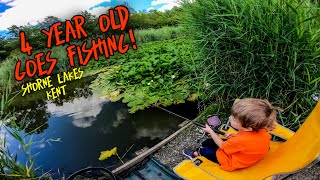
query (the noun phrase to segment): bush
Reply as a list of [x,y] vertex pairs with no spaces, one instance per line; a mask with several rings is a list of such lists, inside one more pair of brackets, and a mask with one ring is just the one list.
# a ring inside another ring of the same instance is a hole
[[200,52],[198,76],[204,86],[200,88],[203,93],[202,99],[218,102],[223,107],[230,109],[232,99],[239,97],[250,97],[265,98],[285,109],[280,115],[281,119],[288,127],[296,128],[315,106],[310,95],[319,93],[320,71],[319,61],[320,55],[320,12],[318,4],[314,4],[309,1],[283,0],[285,1],[269,0],[197,0],[193,2],[183,1],[183,13],[181,21],[182,25],[188,32],[188,36],[193,38],[197,44]]
[[[14,83],[11,85],[15,86],[27,82],[29,82],[37,78],[39,78],[37,74],[34,77],[30,78],[26,75],[24,79],[21,81],[16,81],[14,77],[15,68],[16,64],[17,61],[21,61],[21,65],[20,72],[25,72],[25,67],[26,61],[30,59],[34,59],[34,55],[40,52],[45,52],[44,56],[42,56],[41,61],[45,63],[45,57],[48,50],[44,51],[36,50],[30,57],[26,54],[22,54],[19,50],[16,50],[11,53],[11,55],[2,62],[0,64],[0,92],[3,90],[6,84],[9,80]],[[52,58],[56,58],[57,59],[57,63],[54,68],[53,72],[50,74],[56,74],[70,70],[72,68],[69,64],[69,60],[68,58],[66,49],[67,45],[63,45],[65,46],[54,47],[50,50],[52,53],[50,57]],[[51,64],[50,63],[46,63],[41,67],[46,70],[47,70]],[[79,64],[77,60],[76,60],[75,64],[78,68]],[[80,46],[80,42],[75,42],[77,43],[72,43]],[[42,78],[44,77],[39,77]]]
[[8,58],[4,61],[0,63],[0,92],[5,89],[5,88],[8,84],[8,82],[13,82],[14,80],[14,70],[16,62],[21,56],[17,55],[19,56],[13,56],[10,58]]

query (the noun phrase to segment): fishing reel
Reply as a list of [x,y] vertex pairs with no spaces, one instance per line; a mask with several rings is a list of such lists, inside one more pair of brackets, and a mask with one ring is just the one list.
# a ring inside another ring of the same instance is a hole
[[104,180],[116,180],[116,178],[113,173],[109,170],[105,168],[99,167],[90,167],[78,171],[74,173],[67,178],[67,180]]

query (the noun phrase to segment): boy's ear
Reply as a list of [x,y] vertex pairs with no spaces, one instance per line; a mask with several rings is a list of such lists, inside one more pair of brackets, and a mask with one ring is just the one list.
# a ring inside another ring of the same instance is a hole
[[248,131],[252,131],[254,130],[250,127],[246,128]]

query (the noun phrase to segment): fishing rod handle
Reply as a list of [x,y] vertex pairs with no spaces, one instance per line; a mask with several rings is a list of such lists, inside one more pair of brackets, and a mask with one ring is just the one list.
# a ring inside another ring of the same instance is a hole
[[[214,132],[221,135],[225,135],[225,133],[221,131],[217,130],[213,128],[211,128]],[[194,124],[203,128],[207,127],[204,125],[204,124],[196,122],[193,122]]]

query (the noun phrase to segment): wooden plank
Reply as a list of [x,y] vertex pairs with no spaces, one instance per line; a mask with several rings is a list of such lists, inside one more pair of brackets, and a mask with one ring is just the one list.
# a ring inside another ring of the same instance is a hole
[[116,174],[116,175],[123,172],[124,171],[132,167],[136,164],[140,162],[150,155],[152,154],[166,144],[176,137],[176,136],[190,125],[192,121],[189,121],[186,125],[171,135],[154,146],[145,152],[140,155],[129,161],[117,168],[113,170],[112,169],[112,173]]

